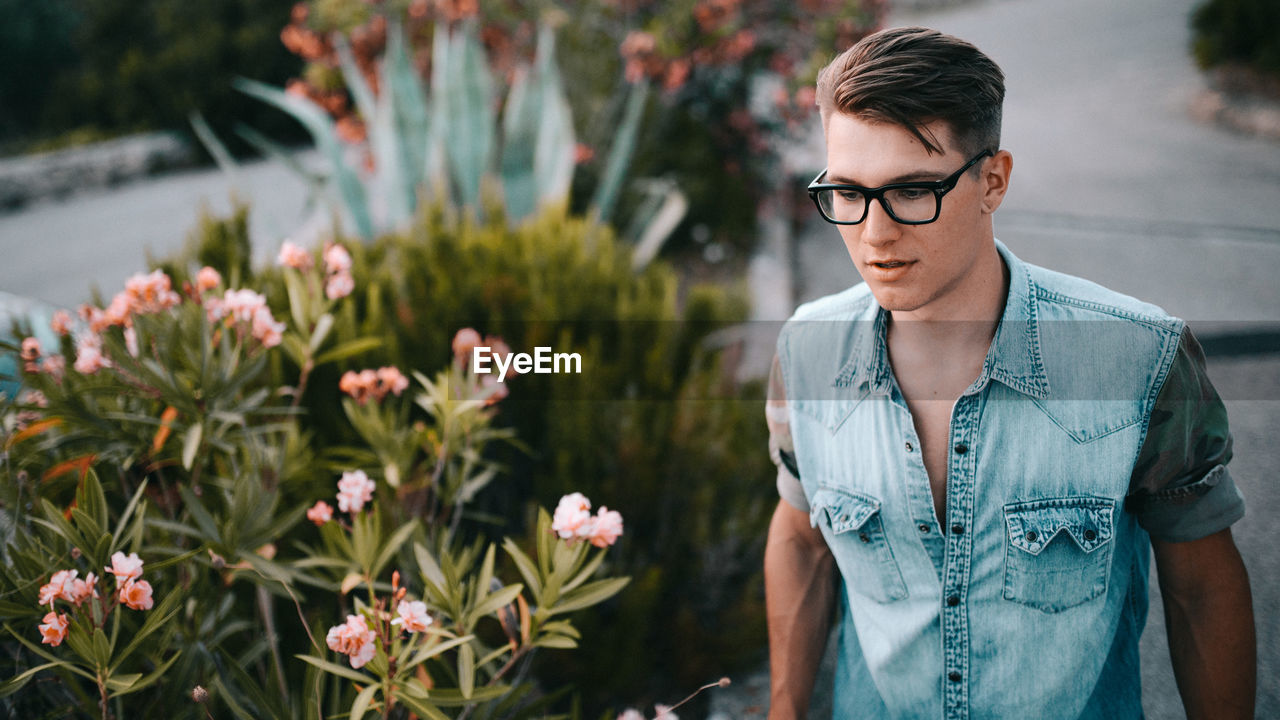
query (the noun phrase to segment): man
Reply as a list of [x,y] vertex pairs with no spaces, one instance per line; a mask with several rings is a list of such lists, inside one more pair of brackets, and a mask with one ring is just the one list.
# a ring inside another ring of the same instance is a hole
[[1183,322],[1150,305],[1084,281],[1023,263],[993,237],[992,217],[1009,187],[1013,157],[998,147],[1004,76],[989,58],[962,40],[923,28],[899,28],[871,35],[833,61],[819,77],[817,94],[827,145],[828,166],[809,188],[820,213],[838,228],[863,284],[801,307],[780,334],[767,411],[781,497],[769,531],[765,564],[772,673],[770,719],[804,718],[831,619],[841,619],[834,703],[836,718],[1141,718],[1138,642],[1146,618],[1148,562],[1154,548],[1175,675],[1189,718],[1253,718],[1256,654],[1249,582],[1228,527],[1243,515],[1243,501],[1225,466],[1232,455],[1224,408],[1205,375],[1203,353]]

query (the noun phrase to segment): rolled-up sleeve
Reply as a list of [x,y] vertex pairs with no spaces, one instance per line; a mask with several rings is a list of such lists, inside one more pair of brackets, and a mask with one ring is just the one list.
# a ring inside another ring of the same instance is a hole
[[1225,407],[1207,376],[1203,351],[1189,329],[1184,329],[1176,355],[1152,410],[1147,434],[1133,471],[1126,507],[1154,539],[1172,542],[1195,540],[1224,530],[1244,515],[1244,500],[1226,466],[1232,457],[1232,441]]
[[770,373],[765,410],[769,433],[769,454],[777,468],[777,489],[780,497],[794,507],[805,512],[809,512],[809,506],[799,479],[799,473],[795,458],[786,397],[786,390],[778,358],[775,356]]

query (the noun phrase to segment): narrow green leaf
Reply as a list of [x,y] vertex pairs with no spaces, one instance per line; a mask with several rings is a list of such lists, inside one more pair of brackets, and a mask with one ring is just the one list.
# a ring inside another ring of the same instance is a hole
[[29,669],[0,684],[0,698],[6,697],[20,690],[33,676],[42,671],[54,667],[58,667],[67,664],[63,662],[50,662]]
[[459,689],[464,698],[470,699],[474,693],[475,685],[475,655],[473,647],[468,643],[460,646],[457,661],[459,684]]
[[188,429],[183,446],[182,457],[183,468],[189,471],[193,468],[196,453],[200,446],[203,433],[203,422],[197,421]]
[[431,644],[427,645],[415,652],[411,659],[404,665],[404,669],[407,670],[427,660],[437,656],[455,647],[466,644],[472,640],[475,636],[467,635],[462,637],[435,644]]
[[550,614],[560,614],[570,612],[588,607],[604,601],[621,591],[631,579],[625,577],[607,579],[593,582],[566,594],[550,609]]
[[415,543],[414,548],[414,554],[419,566],[419,569],[425,581],[439,588],[443,589],[446,583],[441,568],[429,551],[421,543]]
[[578,642],[573,638],[560,635],[547,635],[539,638],[534,642],[535,646],[557,649],[574,649],[578,647]]
[[536,604],[541,604],[540,600],[542,587],[539,578],[538,568],[530,558],[509,538],[505,538],[503,544],[504,549],[516,564],[518,570],[530,589]]
[[397,700],[406,706],[415,714],[425,718],[430,718],[433,720],[450,720],[449,716],[445,714],[428,701],[414,696],[410,694],[404,689],[399,689],[394,694]]
[[364,337],[349,341],[331,349],[317,357],[314,362],[316,366],[347,359],[371,350],[381,348],[383,343],[382,339],[378,337]]
[[488,615],[513,602],[523,589],[521,585],[517,584],[505,587],[495,592],[475,607],[472,611],[473,621]]
[[138,680],[142,678],[142,673],[131,673],[127,674],[117,675],[108,678],[106,685],[113,695],[118,695],[126,693]]
[[295,655],[295,657],[316,667],[324,671],[364,685],[375,682],[375,679],[370,676],[361,673],[351,668],[308,655]]
[[148,481],[144,478],[140,483],[121,515],[117,522],[115,531],[113,537],[112,545],[108,548],[108,556],[117,550],[125,535],[125,527],[131,517],[137,508],[145,490]]
[[122,695],[137,692],[146,688],[158,681],[170,667],[174,664],[181,654],[181,650],[179,650],[145,676],[131,683],[127,688],[116,693],[118,695]]
[[324,342],[333,326],[334,318],[332,314],[328,313],[324,313],[318,320],[315,327],[312,331],[308,347],[310,351],[313,355],[317,352]]
[[650,83],[645,79],[631,85],[623,117],[616,134],[599,183],[591,204],[590,216],[593,223],[607,222],[610,218],[635,150],[644,109],[648,99]]
[[229,177],[233,185],[239,187],[239,166],[232,155],[203,117],[199,111],[193,111],[188,115],[188,119],[194,131],[197,138],[215,161],[221,171]]
[[395,531],[377,557],[371,569],[371,575],[377,577],[385,566],[409,538],[418,525],[415,519]]
[[349,715],[350,720],[362,720],[367,712],[370,705],[376,693],[380,686],[377,684],[370,684],[359,693],[352,704]]

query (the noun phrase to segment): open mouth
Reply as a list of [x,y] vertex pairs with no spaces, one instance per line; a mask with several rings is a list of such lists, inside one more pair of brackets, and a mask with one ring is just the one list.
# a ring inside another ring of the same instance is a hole
[[890,269],[904,266],[908,263],[901,261],[891,261],[887,262],[872,262],[871,265],[884,269]]

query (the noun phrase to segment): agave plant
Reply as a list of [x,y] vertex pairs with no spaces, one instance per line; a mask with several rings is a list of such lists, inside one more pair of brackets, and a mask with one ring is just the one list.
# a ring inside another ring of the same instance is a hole
[[[389,22],[387,46],[375,92],[359,69],[346,40],[336,35],[335,45],[343,78],[366,125],[371,172],[360,172],[330,116],[312,100],[248,79],[237,80],[237,88],[294,116],[310,133],[329,170],[321,175],[305,170],[286,149],[248,127],[238,127],[239,135],[266,155],[283,161],[311,186],[313,198],[327,196],[365,240],[405,226],[424,202],[440,202],[476,220],[488,210],[485,201],[491,191],[500,193],[506,221],[515,225],[548,208],[566,208],[575,163],[576,137],[561,74],[555,60],[555,33],[550,24],[540,24],[534,62],[517,67],[502,103],[497,103],[498,85],[488,63],[474,18],[451,29],[438,23],[432,45],[432,69],[429,85],[424,87],[410,59],[402,27]],[[596,223],[609,220],[633,154],[649,87],[646,82],[634,85],[588,214]],[[645,266],[688,207],[677,187],[655,183],[648,192],[652,196],[627,234],[639,242],[636,267]],[[224,168],[234,171],[234,160],[197,115],[192,120],[197,134]]]

